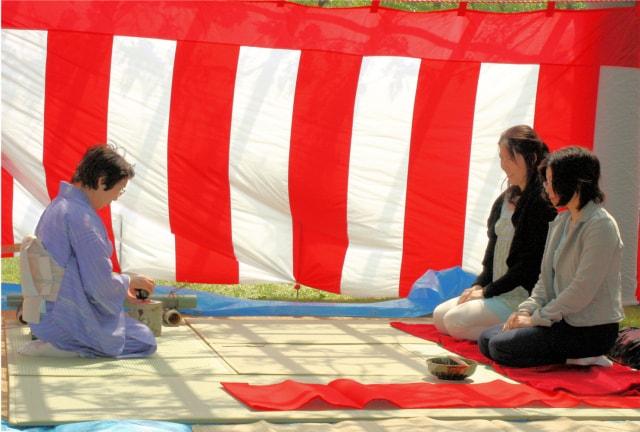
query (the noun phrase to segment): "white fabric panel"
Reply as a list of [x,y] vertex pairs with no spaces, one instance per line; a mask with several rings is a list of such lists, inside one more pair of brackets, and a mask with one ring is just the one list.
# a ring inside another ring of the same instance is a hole
[[362,63],[355,102],[348,182],[347,215],[349,244],[346,254],[342,272],[341,293],[354,296],[397,296],[402,256],[407,174],[414,102],[420,65],[420,59],[397,57],[364,57]]
[[602,178],[601,185],[606,195],[605,206],[617,221],[625,247],[622,260],[622,278],[623,300],[624,304],[637,304],[635,295],[637,282],[636,275],[637,270],[638,218],[640,205],[640,70],[631,68],[609,67],[602,67],[600,73],[594,144],[594,150],[601,163]]
[[293,107],[300,51],[290,50],[241,47],[237,66],[230,139],[229,170],[233,244],[235,254],[239,263],[239,278],[241,283],[264,281],[293,281],[292,227],[288,191],[289,149]]
[[167,149],[171,89],[176,41],[126,37],[115,37],[113,43],[109,96],[108,121],[108,140],[123,148],[127,160],[135,164],[136,177],[128,183],[125,194],[118,200],[120,205],[112,205],[112,219],[115,235],[122,235],[117,238],[118,256],[123,271],[143,272],[152,277],[175,280],[175,239],[170,230],[168,206]]
[[[47,53],[47,32],[26,30],[2,30],[2,165],[42,206],[46,206],[50,201],[46,186],[43,164],[43,145],[46,59]],[[29,228],[20,226],[20,230]],[[35,225],[29,229],[34,229]]]
[[121,258],[120,263],[123,272],[131,272],[143,274],[156,278],[171,281],[176,280],[175,273],[175,248],[169,247],[175,244],[175,237],[162,223],[143,215],[134,208],[132,209],[124,206],[120,203],[113,203],[111,207],[113,228],[116,240],[115,244]]
[[476,100],[470,157],[465,223],[464,244],[462,265],[465,270],[477,273],[481,271],[484,252],[488,241],[486,224],[492,204],[497,197],[507,186],[506,177],[500,167],[498,144],[500,134],[509,127],[520,124],[533,126],[539,65],[519,65],[486,63],[481,65]]
[[20,243],[26,235],[35,234],[35,229],[38,221],[45,208],[34,196],[17,181],[14,178],[13,185],[13,210],[12,214],[14,243]]

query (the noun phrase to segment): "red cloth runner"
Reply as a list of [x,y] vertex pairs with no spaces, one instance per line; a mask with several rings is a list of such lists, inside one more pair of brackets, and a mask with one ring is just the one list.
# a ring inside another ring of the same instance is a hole
[[459,340],[440,333],[433,324],[411,324],[399,322],[392,322],[391,326],[415,336],[438,343],[448,350],[460,355],[483,363],[492,365],[495,370],[511,379],[543,391],[565,391],[577,396],[618,396],[612,401],[630,396],[640,396],[640,372],[616,363],[610,368],[594,366],[589,367],[558,365],[524,368],[514,368],[502,366],[484,357],[479,350],[477,343],[464,340]]
[[619,397],[614,400],[610,397],[592,396],[577,397],[565,392],[545,392],[520,384],[512,384],[499,380],[478,384],[444,384],[422,383],[394,384],[363,384],[347,379],[339,379],[326,384],[310,384],[289,380],[274,385],[254,385],[243,383],[222,383],[225,389],[236,398],[254,410],[292,410],[310,408],[315,402],[323,402],[326,409],[362,409],[374,401],[382,401],[390,403],[399,408],[501,408],[538,407],[569,408],[585,403],[594,406],[608,408],[640,408],[640,397]]
[[274,385],[253,385],[245,383],[221,383],[228,392],[251,408],[258,410],[277,410],[318,409],[319,402],[324,409],[363,409],[375,401],[387,402],[398,408],[499,408],[538,407],[568,408],[582,405],[604,408],[640,408],[640,373],[630,368],[617,364],[610,368],[557,365],[531,368],[514,368],[504,367],[488,360],[480,352],[476,343],[455,339],[439,333],[433,325],[392,322],[392,326],[415,336],[436,342],[451,351],[468,358],[492,365],[495,370],[522,384],[511,384],[501,380],[478,384],[451,383],[363,384],[347,379],[339,379],[326,384],[309,384],[288,380]]

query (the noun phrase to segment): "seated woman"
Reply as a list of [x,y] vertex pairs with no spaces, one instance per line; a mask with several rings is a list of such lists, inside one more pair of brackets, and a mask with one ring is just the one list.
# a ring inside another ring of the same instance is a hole
[[489,241],[483,260],[483,270],[471,288],[466,289],[461,296],[449,300],[436,307],[433,314],[434,323],[440,332],[462,339],[477,340],[482,331],[496,324],[503,323],[522,301],[528,297],[537,279],[549,223],[557,213],[542,196],[542,185],[538,175],[538,166],[548,153],[548,148],[531,127],[521,124],[511,128],[502,133],[498,143],[501,167],[507,176],[509,188],[497,198],[493,205],[487,224]]
[[623,246],[616,221],[600,204],[605,197],[599,188],[600,164],[596,156],[583,148],[571,147],[554,152],[541,167],[547,194],[554,206],[569,209],[557,217],[550,226],[539,279],[530,297],[520,305],[503,326],[496,326],[484,332],[479,339],[479,346],[484,355],[501,364],[517,367],[524,367],[563,363],[611,365],[604,356],[616,341],[619,323],[624,317],[621,296],[621,283],[620,264]]
[[113,273],[111,259],[113,248],[97,211],[115,201],[124,191],[129,180],[134,177],[133,167],[111,146],[104,145],[89,148],[77,168],[70,183],[61,182],[58,196],[48,205],[37,224],[36,235],[54,262],[64,270],[56,300],[45,302],[45,310],[37,324],[31,324],[32,333],[39,339],[25,346],[21,353],[27,355],[102,357],[144,357],[152,354],[157,350],[154,336],[147,326],[127,316],[123,310],[125,297],[135,299],[135,290],[143,290],[150,294],[154,289],[154,281],[144,276]]

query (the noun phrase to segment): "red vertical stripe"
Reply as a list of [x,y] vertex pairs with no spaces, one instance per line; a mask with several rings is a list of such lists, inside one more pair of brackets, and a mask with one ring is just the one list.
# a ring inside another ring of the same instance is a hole
[[175,59],[168,144],[169,215],[171,228],[176,237],[176,279],[185,281],[198,282],[238,283],[238,264],[234,255],[232,239],[230,198],[228,168],[230,131],[236,68],[240,48],[233,46],[187,42],[178,42]]
[[294,277],[300,283],[332,292],[339,292],[342,268],[348,244],[347,227],[347,192],[349,157],[354,104],[361,61],[360,57],[326,52],[304,51],[300,58],[292,124],[289,170],[289,195],[293,228]]
[[414,282],[428,269],[441,269],[460,264],[462,260],[469,162],[475,100],[480,67],[477,63],[432,61],[422,60],[415,101],[408,175],[405,214],[403,255],[399,292],[400,296],[407,296]]
[[[13,177],[2,167],[1,188],[2,192],[1,213],[2,226],[1,230],[1,245],[11,245],[14,243],[13,228]],[[14,255],[10,253],[8,254],[2,254],[2,257],[9,257]]]
[[[53,198],[57,195],[60,180],[69,181],[80,159],[88,147],[107,142],[107,120],[112,40],[111,36],[86,33],[72,33],[49,31],[48,36],[45,95],[44,142],[43,162],[49,196]],[[109,207],[99,212],[112,243],[114,238]],[[120,271],[115,249],[112,258],[115,270]]]
[[535,113],[534,127],[552,151],[570,145],[578,145],[593,149],[597,97],[599,74],[599,66],[540,65]]

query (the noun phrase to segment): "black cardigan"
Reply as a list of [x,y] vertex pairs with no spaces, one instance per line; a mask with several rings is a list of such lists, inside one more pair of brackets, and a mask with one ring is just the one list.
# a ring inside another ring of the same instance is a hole
[[500,216],[502,206],[506,193],[501,194],[494,203],[487,223],[489,240],[483,261],[483,270],[474,283],[483,287],[483,294],[485,298],[497,296],[522,286],[530,293],[538,278],[548,230],[548,223],[554,219],[557,212],[542,195],[542,186],[538,180],[528,186],[518,201],[513,215],[511,219],[515,229],[507,260],[508,271],[500,278],[493,282],[493,262],[494,250],[497,237],[495,230],[495,225]]

